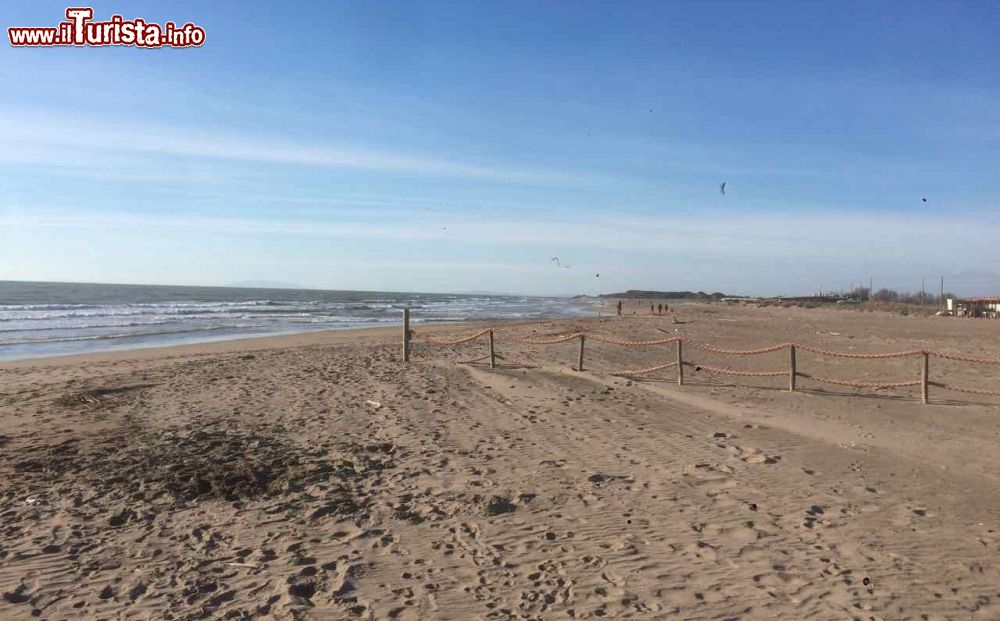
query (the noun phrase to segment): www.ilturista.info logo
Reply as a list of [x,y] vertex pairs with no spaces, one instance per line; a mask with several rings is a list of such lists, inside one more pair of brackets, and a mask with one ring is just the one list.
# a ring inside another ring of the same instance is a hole
[[53,27],[8,27],[10,44],[17,47],[40,46],[104,46],[115,45],[151,48],[166,47],[196,47],[204,44],[206,36],[204,29],[191,23],[178,26],[173,22],[169,21],[162,25],[147,22],[140,18],[126,20],[120,15],[112,15],[109,21],[93,22],[94,9],[87,7],[73,7],[65,9],[66,20]]

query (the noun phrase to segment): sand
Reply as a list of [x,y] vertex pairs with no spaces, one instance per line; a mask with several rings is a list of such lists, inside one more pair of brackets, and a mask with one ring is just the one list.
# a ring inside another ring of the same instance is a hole
[[[999,619],[1000,399],[932,390],[930,406],[919,404],[918,389],[860,390],[799,381],[799,391],[788,394],[786,378],[730,378],[687,369],[687,386],[677,387],[670,370],[638,382],[607,373],[672,360],[670,348],[626,349],[588,342],[584,372],[573,371],[578,345],[514,346],[502,339],[507,334],[536,337],[583,330],[631,339],[681,335],[726,347],[749,348],[790,340],[841,351],[870,352],[923,348],[1000,358],[1000,331],[997,322],[842,311],[673,304],[669,316],[568,320],[505,326],[498,332],[498,351],[534,367],[490,369],[457,362],[484,354],[485,342],[450,348],[415,347],[413,364],[402,365],[398,330],[327,333],[0,364],[0,618],[66,619],[366,619],[588,618],[789,619]],[[799,354],[799,370],[841,378],[895,381],[919,376],[916,359],[846,360]],[[1000,390],[1000,369],[934,360],[931,373],[958,384]],[[784,369],[787,352],[737,359],[685,350],[695,362],[752,370]],[[434,336],[461,336],[476,328],[461,325]]]

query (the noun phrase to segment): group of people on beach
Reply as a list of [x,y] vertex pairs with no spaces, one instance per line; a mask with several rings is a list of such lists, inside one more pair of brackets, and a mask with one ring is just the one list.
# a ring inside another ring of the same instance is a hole
[[[654,315],[661,315],[665,312],[669,312],[669,308],[668,304],[650,304],[650,313]],[[623,300],[618,300],[617,305],[617,315],[622,315],[623,307]],[[631,313],[635,315],[635,310]],[[640,299],[640,304],[642,301]]]

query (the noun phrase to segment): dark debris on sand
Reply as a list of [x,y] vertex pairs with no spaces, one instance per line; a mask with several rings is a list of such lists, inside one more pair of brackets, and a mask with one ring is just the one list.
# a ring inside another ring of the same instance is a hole
[[154,386],[152,383],[126,386],[96,388],[64,395],[53,402],[57,406],[65,408],[82,408],[93,411],[117,406],[132,400],[144,389]]
[[0,461],[0,466],[11,466],[22,490],[43,486],[50,491],[74,493],[82,484],[98,493],[134,503],[163,501],[164,496],[178,504],[214,500],[237,502],[255,498],[305,495],[305,489],[315,485],[325,485],[327,504],[312,513],[314,518],[332,514],[350,516],[364,508],[353,496],[352,485],[372,473],[393,467],[394,446],[390,444],[364,445],[346,444],[333,451],[301,446],[288,440],[280,430],[266,428],[244,431],[221,429],[216,423],[197,423],[183,427],[156,431],[129,428],[100,438],[88,437],[20,452]]
[[493,496],[486,502],[484,511],[487,516],[494,516],[502,514],[515,512],[518,507],[507,498],[502,496]]

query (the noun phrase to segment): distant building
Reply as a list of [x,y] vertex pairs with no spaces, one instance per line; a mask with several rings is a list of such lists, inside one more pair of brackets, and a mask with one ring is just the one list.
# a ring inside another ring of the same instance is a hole
[[958,317],[987,318],[1000,318],[1000,297],[977,297],[973,298],[948,298],[946,301],[948,314]]

